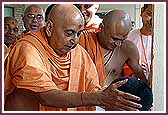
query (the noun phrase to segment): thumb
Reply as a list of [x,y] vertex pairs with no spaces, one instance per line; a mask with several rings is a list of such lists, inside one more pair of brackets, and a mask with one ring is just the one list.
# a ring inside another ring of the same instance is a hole
[[129,80],[127,79],[123,80],[122,80],[112,84],[114,88],[117,88],[121,86],[127,82]]

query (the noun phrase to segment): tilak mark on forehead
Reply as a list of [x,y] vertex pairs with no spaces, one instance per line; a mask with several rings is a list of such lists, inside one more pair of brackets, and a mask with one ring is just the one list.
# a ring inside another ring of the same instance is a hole
[[12,21],[12,24],[15,24],[15,21]]

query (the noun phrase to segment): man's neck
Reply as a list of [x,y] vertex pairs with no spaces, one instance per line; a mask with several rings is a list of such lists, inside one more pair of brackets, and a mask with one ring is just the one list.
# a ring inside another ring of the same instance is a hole
[[147,36],[152,35],[152,30],[147,29],[144,27],[143,26],[140,30],[141,34],[146,35]]
[[86,27],[91,26],[89,25],[93,24],[95,16],[95,15],[89,20],[90,21],[86,23]]
[[105,54],[110,51],[112,51],[116,48],[110,49],[109,50],[105,44],[104,46],[102,39],[100,38],[102,38],[100,33],[98,31],[96,34],[98,42],[101,47],[103,51],[103,54]]
[[102,33],[98,32],[96,34],[99,45],[104,49],[108,50],[105,45],[104,46],[102,39],[101,34]]
[[97,32],[96,35],[99,45],[103,48],[104,48],[104,46],[101,40],[101,36],[100,32]]

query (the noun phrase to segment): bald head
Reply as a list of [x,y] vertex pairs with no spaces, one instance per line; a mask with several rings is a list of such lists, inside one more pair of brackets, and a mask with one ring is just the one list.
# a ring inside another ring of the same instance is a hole
[[106,27],[107,27],[113,30],[113,33],[117,33],[123,35],[123,36],[127,34],[128,34],[128,33],[131,29],[131,19],[129,15],[129,14],[122,10],[114,10],[110,11],[104,16],[103,23],[105,26]]
[[48,17],[49,20],[55,20],[59,19],[61,21],[62,19],[62,22],[66,20],[67,21],[79,19],[81,20],[79,21],[83,21],[84,20],[82,15],[80,11],[75,6],[71,4],[61,4],[59,5],[55,5],[51,10]]
[[98,33],[98,38],[101,45],[106,49],[110,49],[110,50],[115,48],[116,46],[120,46],[123,40],[124,41],[127,37],[127,36],[130,31],[132,26],[130,17],[125,11],[121,10],[114,10],[110,11],[105,15],[103,19],[103,23],[100,24],[100,30],[102,30]]
[[45,22],[47,22],[48,16],[51,10],[56,4],[52,4],[48,6],[45,12]]
[[79,41],[80,31],[82,31],[84,27],[84,19],[82,15],[82,14],[78,8],[71,4],[59,4],[61,5],[57,5],[53,6],[48,16],[46,24],[45,30],[47,37],[49,45],[51,46],[58,55],[63,55],[70,51],[72,48],[76,48],[75,47]]

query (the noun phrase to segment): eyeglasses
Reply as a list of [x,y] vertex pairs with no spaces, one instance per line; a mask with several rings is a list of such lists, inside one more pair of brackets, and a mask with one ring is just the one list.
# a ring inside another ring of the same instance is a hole
[[38,20],[42,20],[43,19],[43,15],[39,14],[38,15],[32,14],[27,14],[27,16],[26,14],[27,18],[32,20],[36,18]]

